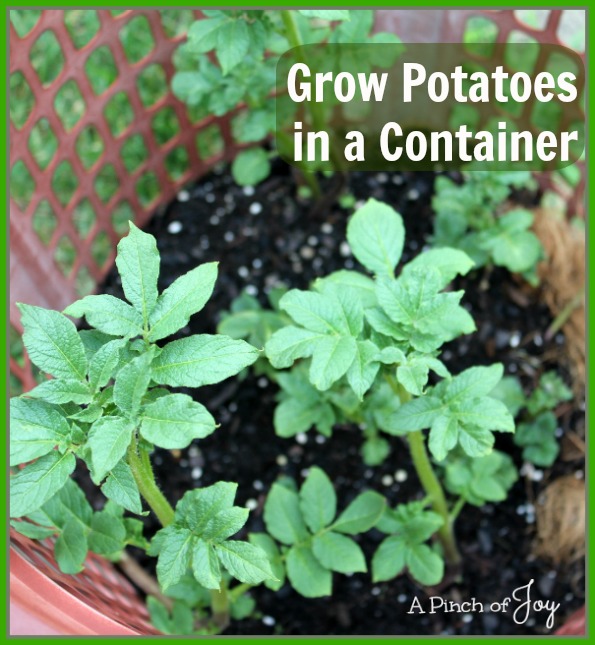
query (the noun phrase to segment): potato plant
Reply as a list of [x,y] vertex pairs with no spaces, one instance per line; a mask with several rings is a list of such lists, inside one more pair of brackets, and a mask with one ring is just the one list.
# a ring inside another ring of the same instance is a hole
[[474,171],[464,173],[465,182],[459,185],[447,177],[441,176],[436,179],[435,194],[432,204],[436,214],[432,242],[435,247],[450,247],[463,250],[473,259],[476,268],[488,265],[502,266],[514,273],[520,273],[532,284],[536,285],[538,281],[536,270],[537,263],[544,257],[544,250],[539,240],[531,230],[534,216],[532,212],[523,208],[504,209],[505,202],[511,191],[510,185],[519,188],[528,186],[532,182],[530,173],[526,171],[506,172]]
[[[172,81],[172,89],[175,95],[194,109],[219,116],[231,113],[243,102],[250,110],[238,118],[234,127],[236,139],[241,143],[255,144],[273,136],[277,147],[287,147],[289,135],[282,126],[292,124],[296,107],[286,95],[277,91],[276,68],[280,56],[292,48],[321,43],[400,43],[399,39],[391,33],[371,33],[374,15],[372,10],[237,10],[203,10],[204,18],[196,21],[189,27],[187,43],[180,48],[176,57],[178,70]],[[251,185],[267,177],[270,172],[269,156],[263,147],[253,146],[237,155],[232,165],[232,174],[239,185]],[[330,104],[314,103],[309,104],[309,118],[315,130],[323,130]],[[315,176],[310,170],[304,170],[303,175],[311,190],[319,196],[320,190]],[[335,155],[333,162],[338,170],[341,165]],[[360,47],[359,58],[363,51]]]
[[[464,293],[446,289],[456,275],[466,274],[475,264],[462,250],[446,248],[424,251],[396,272],[406,236],[401,216],[389,206],[371,199],[352,216],[347,228],[347,241],[364,271],[339,271],[316,280],[310,290],[291,289],[278,300],[276,312],[267,312],[253,306],[248,320],[241,311],[223,318],[222,327],[240,337],[254,333],[260,316],[266,315],[269,322],[265,351],[281,390],[275,416],[275,429],[279,435],[289,437],[313,428],[329,436],[334,426],[345,421],[358,424],[366,437],[362,449],[364,461],[372,465],[382,462],[390,452],[389,436],[401,436],[407,443],[427,501],[426,505],[390,510],[377,528],[401,535],[399,527],[423,525],[421,529],[411,528],[409,556],[395,555],[401,565],[392,569],[386,565],[388,545],[378,554],[376,579],[386,579],[388,570],[397,574],[405,569],[422,584],[433,584],[442,578],[442,557],[454,569],[461,563],[452,526],[461,506],[460,499],[450,506],[429,455],[441,465],[458,455],[470,463],[494,456],[494,431],[514,432],[514,420],[505,403],[491,395],[502,379],[503,365],[477,366],[452,376],[439,357],[442,344],[476,329],[470,314],[460,304]],[[501,473],[500,466],[485,471],[484,492],[491,486],[499,486],[506,493],[517,477]],[[441,548],[434,550],[424,543],[436,533]],[[406,544],[396,539],[386,541],[398,551]],[[463,492],[453,489],[461,499]]]

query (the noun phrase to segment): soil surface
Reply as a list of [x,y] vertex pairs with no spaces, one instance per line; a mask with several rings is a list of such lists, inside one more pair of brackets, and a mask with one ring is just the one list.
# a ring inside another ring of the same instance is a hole
[[[555,478],[570,472],[582,477],[580,461],[558,462],[550,469],[526,474],[519,479],[505,503],[464,508],[455,527],[464,560],[462,580],[439,590],[423,590],[405,575],[386,583],[372,584],[369,574],[335,575],[333,598],[305,599],[287,585],[276,594],[262,587],[252,591],[258,609],[255,617],[234,624],[226,633],[305,635],[543,634],[552,631],[546,627],[547,611],[530,611],[526,621],[517,625],[509,608],[506,613],[489,611],[489,607],[532,582],[531,599],[559,603],[554,628],[585,601],[583,563],[558,568],[531,555],[535,530],[535,502],[540,490]],[[215,332],[220,314],[244,288],[266,303],[266,290],[279,284],[305,289],[315,277],[357,265],[344,241],[349,212],[332,203],[312,212],[310,203],[297,197],[294,180],[285,164],[278,163],[272,176],[254,189],[237,188],[223,167],[184,192],[164,211],[156,215],[146,230],[156,236],[162,260],[160,290],[201,262],[219,260],[219,277],[212,299],[178,336]],[[390,438],[393,452],[381,467],[368,468],[358,455],[363,436],[355,426],[338,428],[329,440],[313,432],[289,440],[275,436],[272,421],[277,387],[264,377],[249,374],[244,380],[232,379],[218,385],[187,392],[207,406],[221,426],[212,436],[181,451],[158,450],[154,457],[157,478],[169,499],[175,503],[189,488],[208,485],[222,479],[239,482],[238,503],[253,508],[247,529],[263,530],[262,507],[271,484],[281,475],[291,475],[301,482],[307,468],[315,464],[325,470],[336,486],[340,509],[365,488],[381,491],[393,505],[420,497],[420,488],[406,448],[398,438]],[[504,363],[507,374],[517,374],[530,392],[544,369],[556,368],[565,343],[562,334],[547,342],[543,334],[552,320],[546,307],[539,303],[538,293],[517,282],[503,269],[481,271],[456,281],[455,287],[465,289],[464,302],[476,321],[478,332],[447,344],[441,357],[454,374],[474,364]],[[404,217],[407,237],[403,261],[409,261],[424,245],[432,227],[431,199],[434,179],[433,173],[355,173],[349,177],[349,189],[358,201],[372,196],[395,207]],[[458,603],[475,598],[485,611],[429,613],[429,595]],[[567,406],[560,416],[560,433],[583,422],[583,414]],[[523,459],[509,437],[497,434],[496,447],[511,454],[520,468]],[[359,539],[369,559],[383,536],[374,530]],[[104,292],[122,296],[116,272],[105,281]],[[416,597],[426,613],[408,613]],[[529,206],[537,197],[526,193],[516,197]],[[159,527],[148,517],[147,536]],[[333,180],[326,180],[325,194],[332,194]]]

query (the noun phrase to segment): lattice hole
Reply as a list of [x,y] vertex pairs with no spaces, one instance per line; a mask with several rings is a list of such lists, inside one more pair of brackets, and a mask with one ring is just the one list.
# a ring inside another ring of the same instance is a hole
[[39,168],[43,170],[47,167],[56,154],[58,143],[55,133],[54,133],[48,120],[42,117],[33,127],[29,136],[28,147]]
[[32,222],[32,226],[34,231],[44,245],[48,245],[50,242],[57,227],[58,219],[48,200],[42,200],[38,205],[33,215]]
[[108,235],[105,231],[101,231],[94,239],[91,245],[91,255],[98,268],[102,268],[109,258],[112,251],[112,247],[110,239]]
[[75,149],[78,156],[86,170],[90,168],[102,157],[105,147],[104,142],[96,127],[91,124],[82,129],[76,140]]
[[95,190],[99,198],[102,202],[106,203],[115,195],[119,188],[120,184],[115,167],[111,164],[107,164],[101,168],[96,177],[94,184]]
[[549,130],[553,132],[558,131],[560,125],[563,112],[563,108],[558,102],[552,101],[545,103],[536,101],[533,106],[530,119],[532,124],[540,130]]
[[89,271],[84,265],[77,273],[75,280],[75,288],[79,296],[83,297],[90,294],[94,291],[95,287],[95,282]]
[[54,108],[64,127],[67,131],[72,129],[79,121],[85,113],[86,106],[81,92],[76,82],[72,79],[63,84],[58,91],[54,101]]
[[55,81],[62,71],[64,66],[64,55],[55,34],[50,30],[45,30],[35,42],[31,48],[30,53],[30,62],[44,88]]
[[171,179],[176,180],[182,177],[186,173],[189,168],[189,160],[187,151],[184,147],[178,146],[168,153],[164,161],[167,172]]
[[561,18],[558,27],[557,34],[562,43],[571,48],[579,52],[585,52],[585,10],[563,10]]
[[223,137],[219,127],[215,125],[210,125],[197,133],[196,140],[197,150],[201,159],[206,160],[222,153],[224,149],[225,145]]
[[515,71],[521,71],[530,74],[533,72],[539,53],[540,45],[536,40],[524,32],[518,30],[514,30],[509,33],[505,49],[504,60],[509,68]]
[[167,38],[171,39],[180,36],[186,32],[189,26],[194,20],[194,16],[192,10],[188,9],[167,9],[159,11],[163,30]]
[[69,276],[71,273],[75,263],[77,255],[77,251],[76,247],[70,238],[66,235],[61,237],[56,246],[54,254],[54,260],[59,268],[65,276]]
[[100,22],[95,10],[86,9],[82,10],[68,10],[64,11],[64,21],[72,41],[75,48],[80,49],[89,43],[99,31],[100,27]]
[[463,37],[463,41],[466,50],[475,55],[485,57],[489,57],[493,52],[498,33],[498,28],[495,22],[482,16],[473,16],[466,22]]
[[120,31],[119,36],[123,46],[126,57],[133,64],[138,62],[150,54],[155,47],[155,42],[148,19],[144,16],[137,16],[124,25]]
[[137,77],[137,86],[140,98],[145,107],[152,106],[168,94],[168,84],[166,74],[162,66],[156,63],[153,63],[145,68]]
[[104,115],[112,134],[116,137],[123,133],[134,121],[134,112],[131,104],[125,92],[118,92],[107,103],[104,111]]
[[118,70],[113,55],[108,46],[101,46],[92,52],[85,63],[85,72],[95,94],[99,95],[106,91],[116,80],[118,76]]
[[18,10],[10,10],[10,20],[18,36],[22,38],[31,32],[41,17],[41,10],[27,9],[22,9]]
[[85,198],[78,203],[74,209],[72,215],[73,224],[78,234],[82,240],[86,239],[93,228],[97,220],[97,217],[94,209],[89,199]]
[[79,184],[79,181],[72,165],[67,159],[60,162],[55,171],[51,182],[53,191],[62,205],[65,206],[70,202]]
[[18,71],[10,75],[9,86],[9,108],[10,120],[17,129],[21,129],[25,124],[31,113],[35,105],[35,99],[30,87],[22,73]]
[[131,137],[124,142],[120,150],[120,155],[126,169],[129,173],[133,173],[137,169],[148,159],[149,154],[142,136],[143,135],[137,134]]
[[146,172],[140,176],[135,185],[135,191],[142,206],[146,208],[158,198],[161,192],[157,177],[154,172]]
[[35,190],[35,182],[29,170],[23,161],[19,160],[12,167],[10,175],[10,195],[22,211],[29,205]]
[[122,236],[128,233],[129,229],[128,221],[134,222],[134,212],[128,201],[123,200],[114,208],[112,215],[112,225],[114,230],[118,235]]
[[180,124],[174,109],[171,107],[166,107],[156,113],[151,122],[151,128],[155,139],[158,145],[163,145],[177,135],[180,131]]
[[546,28],[548,20],[550,14],[550,10],[540,9],[529,9],[525,10],[515,10],[514,13],[517,19],[528,26],[539,30],[543,30]]

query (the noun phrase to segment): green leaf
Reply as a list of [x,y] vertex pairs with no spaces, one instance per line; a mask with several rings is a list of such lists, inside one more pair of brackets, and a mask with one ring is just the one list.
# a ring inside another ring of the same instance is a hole
[[327,285],[332,285],[344,292],[350,297],[359,300],[364,308],[372,307],[377,304],[375,292],[375,283],[371,278],[356,271],[344,270],[340,270],[332,273],[325,277],[316,279],[314,286],[319,292],[325,292]]
[[87,372],[87,362],[83,345],[74,325],[70,320],[57,311],[48,310],[40,307],[18,303],[17,305],[21,313],[21,321],[24,329],[23,342],[32,362],[42,370],[57,378],[84,380]]
[[428,268],[438,270],[440,277],[439,288],[442,289],[448,285],[457,275],[465,275],[473,268],[474,263],[468,255],[461,250],[450,248],[441,248],[437,249],[431,249],[421,253],[403,267],[402,276],[413,270],[424,270]]
[[498,363],[487,367],[472,367],[462,372],[453,378],[446,388],[445,399],[450,403],[454,402],[461,399],[486,396],[494,389],[501,379],[503,374],[503,365]]
[[352,336],[327,336],[317,341],[314,350],[310,367],[310,379],[317,389],[324,391],[345,374],[356,357],[357,351],[357,342]]
[[247,520],[249,513],[247,509],[234,506],[220,511],[206,524],[201,533],[201,537],[206,540],[217,543],[221,542],[238,533],[245,524]]
[[326,532],[314,537],[312,544],[313,553],[319,561],[325,568],[342,573],[349,574],[359,572],[366,572],[367,568],[364,555],[361,549],[352,539],[338,533],[330,532]]
[[[294,321],[311,331],[323,334],[352,335],[350,327],[350,316],[339,299],[333,294],[322,294],[314,292],[292,289],[282,297],[279,304],[281,308],[289,314]],[[357,326],[357,319],[353,322]]]
[[182,386],[195,387],[217,383],[238,373],[243,369],[255,362],[259,355],[258,350],[242,340],[234,340],[222,335],[212,335],[205,334],[191,336],[187,338],[171,342],[165,346],[153,363],[152,379],[157,383],[178,387]]
[[290,398],[283,401],[275,408],[274,415],[274,424],[275,432],[278,436],[286,438],[292,437],[299,433],[308,431],[316,422],[318,415],[318,411],[317,407],[313,407],[306,401],[301,401],[294,398]]
[[119,417],[102,417],[91,426],[88,436],[88,446],[91,451],[91,458],[94,474],[94,480],[100,481],[115,467],[125,454],[131,440],[134,424],[129,420]]
[[386,502],[385,498],[381,495],[373,491],[366,491],[355,498],[332,525],[334,531],[353,535],[367,531],[373,527],[383,514]]
[[272,571],[265,552],[259,548],[247,542],[227,540],[224,542],[218,543],[215,547],[217,555],[221,563],[229,572],[232,576],[241,582],[249,584],[258,584],[273,577]]
[[219,589],[221,578],[221,570],[218,557],[212,545],[199,539],[194,541],[192,556],[192,569],[195,579],[204,587],[208,589]]
[[109,473],[105,482],[101,487],[102,492],[107,498],[112,500],[131,512],[138,514],[142,514],[142,506],[138,487],[130,468],[125,461],[120,461]]
[[250,45],[250,33],[248,23],[242,18],[223,23],[220,28],[217,35],[217,57],[221,65],[223,74],[226,75],[244,60],[249,51]]
[[347,379],[351,387],[361,402],[364,395],[371,387],[377,375],[380,365],[375,359],[378,354],[378,347],[372,342],[368,340],[357,341],[357,351],[356,356],[347,372]]
[[373,437],[366,440],[362,446],[361,450],[363,462],[368,466],[377,466],[384,462],[390,452],[390,447],[388,443],[385,439],[378,437]]
[[166,607],[153,596],[148,596],[146,600],[147,607],[152,625],[159,631],[165,634],[172,634],[172,622],[169,615],[169,612]]
[[101,555],[112,557],[122,551],[125,545],[126,535],[126,528],[121,518],[115,517],[108,512],[104,510],[93,515],[91,522],[91,532],[89,533],[88,540],[90,550]]
[[73,479],[67,479],[65,485],[52,497],[45,503],[41,509],[30,516],[34,521],[45,525],[49,524],[58,527],[63,527],[70,519],[74,519],[79,522],[85,527],[89,527],[93,511],[83,491]]
[[141,314],[134,308],[122,300],[110,295],[89,295],[65,308],[64,313],[75,318],[80,318],[84,316],[89,324],[104,333],[112,336],[133,337],[143,333],[143,320]]
[[18,518],[31,513],[42,506],[64,486],[75,467],[76,460],[73,454],[69,453],[62,455],[56,451],[52,452],[27,465],[10,479],[10,516]]
[[321,565],[314,555],[310,547],[302,545],[295,545],[288,551],[286,561],[287,575],[291,584],[295,590],[303,596],[309,598],[314,598],[332,595],[332,573]]
[[490,397],[498,400],[504,403],[513,417],[516,417],[522,407],[524,407],[526,401],[522,387],[517,377],[511,376],[504,376],[496,386],[489,394]]
[[349,21],[351,12],[348,10],[300,10],[297,11],[302,15],[309,18],[317,18],[322,20],[337,21]]
[[66,441],[70,433],[70,429],[67,421],[54,407],[42,401],[20,398],[11,398],[10,403],[10,466],[14,466],[40,457],[52,451],[55,446]]
[[264,521],[268,532],[277,540],[288,545],[294,544],[308,538],[308,532],[300,508],[300,501],[297,493],[275,482],[268,494],[264,509]]
[[444,563],[441,557],[427,545],[423,544],[409,546],[406,552],[406,564],[411,574],[417,581],[423,585],[433,585],[437,584],[442,580],[444,573]]
[[52,379],[42,383],[33,389],[27,392],[27,396],[38,399],[42,399],[49,403],[60,404],[71,402],[78,404],[86,404],[91,402],[92,396],[87,383],[77,379]]
[[26,521],[19,521],[11,520],[9,525],[21,534],[32,539],[38,540],[42,540],[53,535],[57,532],[54,528],[49,528]]
[[189,527],[196,535],[201,534],[210,521],[223,511],[232,507],[238,484],[220,481],[211,486],[186,492],[176,507],[175,516],[177,522]]
[[366,204],[353,215],[347,227],[347,239],[354,255],[360,263],[375,274],[392,276],[402,254],[405,234],[401,216],[389,206],[370,198]]
[[157,577],[164,592],[172,585],[178,582],[184,575],[191,564],[193,547],[194,540],[192,532],[186,528],[175,526],[170,526],[156,534],[164,533],[164,538],[159,553],[157,565]]
[[285,579],[285,569],[281,555],[276,543],[271,537],[264,533],[250,533],[248,537],[250,542],[264,551],[268,559],[273,577],[264,581],[265,586],[274,591],[278,590],[283,586]]
[[448,414],[443,414],[434,419],[431,428],[428,445],[430,451],[436,460],[440,461],[444,459],[450,450],[456,446],[458,441],[460,428],[456,416]]
[[542,413],[533,420],[519,425],[515,434],[514,440],[516,445],[523,447],[523,459],[531,462],[538,466],[545,467],[550,467],[554,462],[559,452],[559,448],[555,433],[557,425],[557,420],[553,412],[547,411]]
[[331,523],[335,516],[336,512],[336,495],[332,484],[328,477],[320,468],[312,467],[300,490],[299,496],[300,500],[300,507],[303,518],[312,533],[316,533]]
[[184,449],[195,439],[203,438],[211,434],[216,426],[214,419],[204,406],[192,400],[190,396],[182,394],[169,394],[146,406],[141,418],[140,433],[149,441],[160,447],[168,449]]
[[252,186],[258,184],[270,174],[270,164],[267,153],[264,149],[257,147],[242,151],[236,155],[231,168],[232,175],[237,184],[241,186]]
[[464,451],[471,457],[478,457],[486,455],[490,453],[494,444],[494,435],[488,430],[471,426],[460,427],[459,438],[459,442]]
[[502,402],[490,397],[476,397],[478,398],[466,399],[456,404],[452,409],[456,410],[456,416],[460,423],[466,425],[470,425],[488,430],[496,430],[504,432],[514,432],[515,428],[513,419],[505,405]]
[[372,562],[372,579],[374,583],[390,580],[400,574],[405,567],[405,556],[407,551],[407,547],[403,539],[399,536],[394,535],[387,538],[380,544],[373,557]]
[[144,327],[148,327],[149,316],[155,305],[158,297],[157,281],[159,273],[159,254],[155,239],[152,235],[145,233],[130,222],[130,233],[119,241],[116,264],[121,277],[123,289],[127,299],[141,315]]
[[114,401],[120,410],[131,417],[135,417],[139,410],[141,402],[146,392],[151,380],[151,364],[153,360],[154,352],[151,350],[133,359],[120,370],[116,377],[114,387]]
[[292,326],[287,326],[275,332],[268,341],[265,346],[265,353],[272,366],[278,369],[290,367],[296,359],[303,358],[311,356],[313,351],[315,342],[319,339],[323,338],[324,334]]
[[96,391],[107,385],[119,363],[120,357],[120,350],[124,344],[124,340],[114,340],[103,345],[94,355],[90,362],[89,369],[89,382],[92,389]]
[[84,528],[78,521],[72,519],[65,524],[54,546],[54,555],[61,571],[67,574],[75,574],[83,570],[83,565],[88,552],[87,539]]
[[444,411],[444,406],[440,399],[426,394],[425,396],[406,402],[399,407],[390,418],[390,426],[383,428],[387,433],[395,435],[399,435],[431,427],[434,422]]
[[159,297],[149,319],[150,331],[148,337],[151,343],[171,335],[186,325],[192,315],[200,311],[211,296],[217,276],[218,271],[216,262],[211,262],[199,266],[175,280]]
[[116,339],[115,337],[104,333],[95,329],[89,330],[82,330],[78,332],[80,338],[83,344],[88,363],[90,362],[97,351],[108,342]]

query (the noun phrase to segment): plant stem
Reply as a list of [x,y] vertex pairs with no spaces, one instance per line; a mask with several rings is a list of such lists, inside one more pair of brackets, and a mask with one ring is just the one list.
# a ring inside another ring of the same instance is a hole
[[[458,551],[453,530],[453,522],[450,516],[447,501],[442,487],[434,471],[426,449],[424,436],[422,430],[408,433],[407,438],[410,452],[414,466],[423,488],[430,501],[433,510],[443,518],[443,525],[438,531],[438,536],[442,545],[446,562],[453,567],[459,566],[461,562],[461,557]],[[387,373],[385,377],[395,393],[403,403],[411,399],[411,395],[403,389],[393,376]]]
[[141,494],[164,528],[174,521],[174,510],[169,503],[157,485],[149,457],[147,453],[142,449],[139,455],[136,437],[133,438],[128,450],[128,462],[130,466],[137,485]]
[[[281,10],[280,12],[286,32],[287,39],[292,48],[299,48],[295,53],[296,60],[301,63],[306,64],[302,51],[303,43],[295,17],[293,10]],[[315,132],[320,132],[325,131],[325,125],[324,108],[322,103],[318,103],[311,99],[307,104],[309,109],[312,120],[312,126]],[[341,159],[337,153],[332,141],[332,137],[329,137],[329,155],[335,171],[341,171],[342,165]]]
[[230,599],[234,602],[255,585],[253,585],[246,583],[241,583],[232,588],[229,592]]
[[550,340],[565,324],[576,309],[583,305],[585,296],[584,291],[584,284],[570,301],[562,308],[550,325],[545,334],[545,339]]
[[453,530],[453,525],[450,517],[446,500],[442,487],[434,471],[426,450],[423,432],[419,430],[408,434],[409,447],[414,466],[425,491],[430,498],[433,510],[441,516],[444,522],[438,533],[447,563],[451,565],[458,565],[462,561],[457,548]]
[[[139,454],[137,440],[134,436],[128,450],[128,462],[141,494],[157,517],[162,526],[165,527],[174,521],[174,510],[160,490],[157,485],[148,453],[142,449]],[[229,606],[229,601],[226,583],[222,580],[220,590],[211,590],[211,605],[213,616],[213,622],[223,631],[230,623]]]
[[466,502],[463,497],[459,497],[459,498],[454,505],[452,509],[450,514],[451,522],[454,523],[458,517],[459,514],[464,506]]
[[211,590],[211,605],[213,620],[218,627],[223,631],[228,626],[230,621],[229,602],[228,592],[226,583],[222,580],[219,590]]

